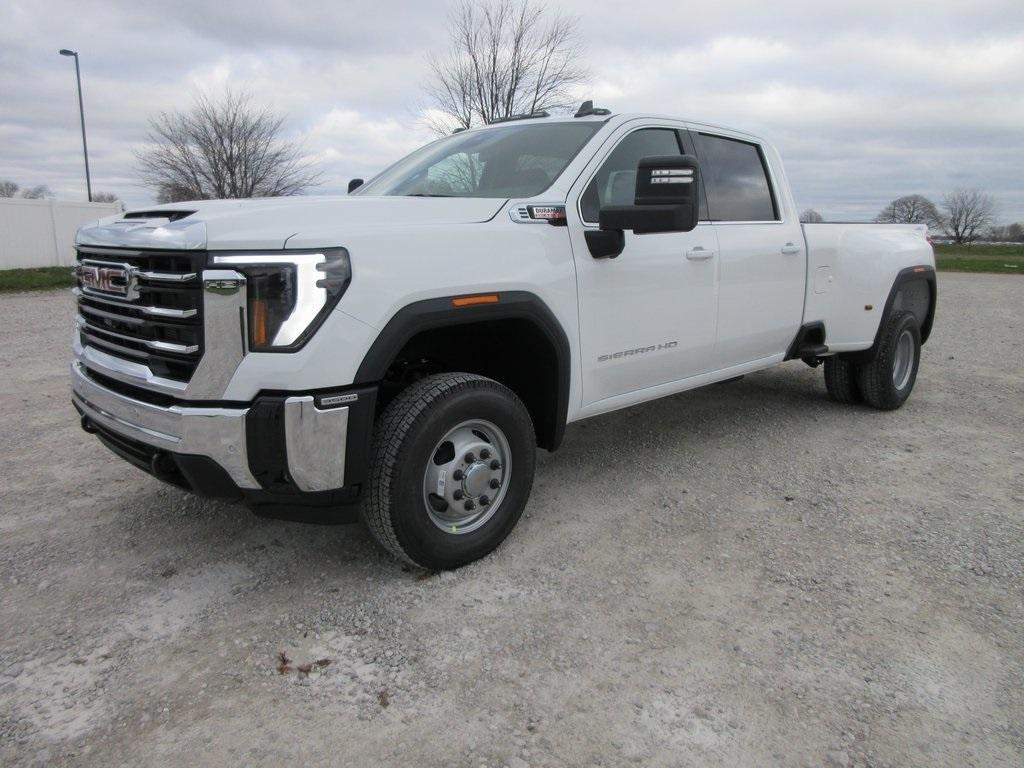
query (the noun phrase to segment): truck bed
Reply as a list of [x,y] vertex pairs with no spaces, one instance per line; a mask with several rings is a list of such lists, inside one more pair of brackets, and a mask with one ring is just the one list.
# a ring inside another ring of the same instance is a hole
[[891,286],[902,270],[919,266],[934,266],[934,255],[927,237],[927,226],[922,224],[822,223],[802,225],[807,253],[807,272],[804,323],[823,322],[827,331],[826,342],[830,352],[844,352],[865,349],[872,345]]

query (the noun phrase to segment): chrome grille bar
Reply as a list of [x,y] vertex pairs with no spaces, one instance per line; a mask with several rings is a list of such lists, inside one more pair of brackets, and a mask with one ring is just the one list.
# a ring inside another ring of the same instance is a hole
[[[140,338],[119,333],[93,325],[84,317],[79,315],[76,319],[80,327],[84,329],[86,333],[92,335],[97,333],[114,338],[142,345],[154,350],[179,354],[193,354],[199,351],[199,345],[183,345],[170,342]],[[138,354],[140,350],[134,350],[129,347],[128,349]]]
[[145,315],[178,319],[187,319],[197,316],[197,309],[179,309],[156,306],[142,306],[85,292],[78,288],[73,288],[72,292],[75,297],[123,308],[129,310],[136,310]]
[[147,271],[139,271],[135,274],[141,279],[162,282],[187,282],[197,279],[197,273],[171,273]]

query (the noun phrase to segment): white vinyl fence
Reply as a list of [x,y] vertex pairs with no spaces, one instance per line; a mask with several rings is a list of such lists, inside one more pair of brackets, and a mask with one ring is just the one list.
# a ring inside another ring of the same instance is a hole
[[0,198],[0,269],[69,266],[74,263],[74,236],[80,225],[121,212],[121,203],[104,203],[70,202],[51,200],[31,200],[15,198]]

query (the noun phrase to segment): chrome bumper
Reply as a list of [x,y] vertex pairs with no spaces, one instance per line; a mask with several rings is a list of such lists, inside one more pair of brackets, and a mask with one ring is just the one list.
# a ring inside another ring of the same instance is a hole
[[[163,407],[131,398],[107,388],[88,377],[81,362],[77,360],[71,364],[72,400],[87,418],[103,428],[135,441],[172,453],[206,456],[222,467],[241,490],[259,490],[261,486],[251,471],[247,451],[246,417],[250,408],[197,407],[176,405]],[[289,473],[298,490],[311,492],[337,489],[344,486],[346,446],[349,408],[345,407],[322,409],[317,407],[312,396],[295,396],[285,400],[285,447]]]

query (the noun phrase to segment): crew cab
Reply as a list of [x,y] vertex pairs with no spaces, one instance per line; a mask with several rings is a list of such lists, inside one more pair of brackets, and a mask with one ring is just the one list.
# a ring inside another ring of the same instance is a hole
[[748,133],[674,117],[611,114],[586,102],[574,116],[532,115],[455,133],[410,154],[346,196],[201,201],[153,206],[96,222],[79,230],[72,394],[83,428],[133,465],[197,494],[245,500],[257,513],[327,523],[363,518],[378,541],[397,557],[431,570],[457,567],[489,553],[507,536],[528,503],[538,448],[557,450],[568,423],[795,360],[823,367],[827,393],[839,403],[898,409],[911,393],[937,304],[934,258],[925,227],[871,224],[800,224],[780,157],[770,143]]

